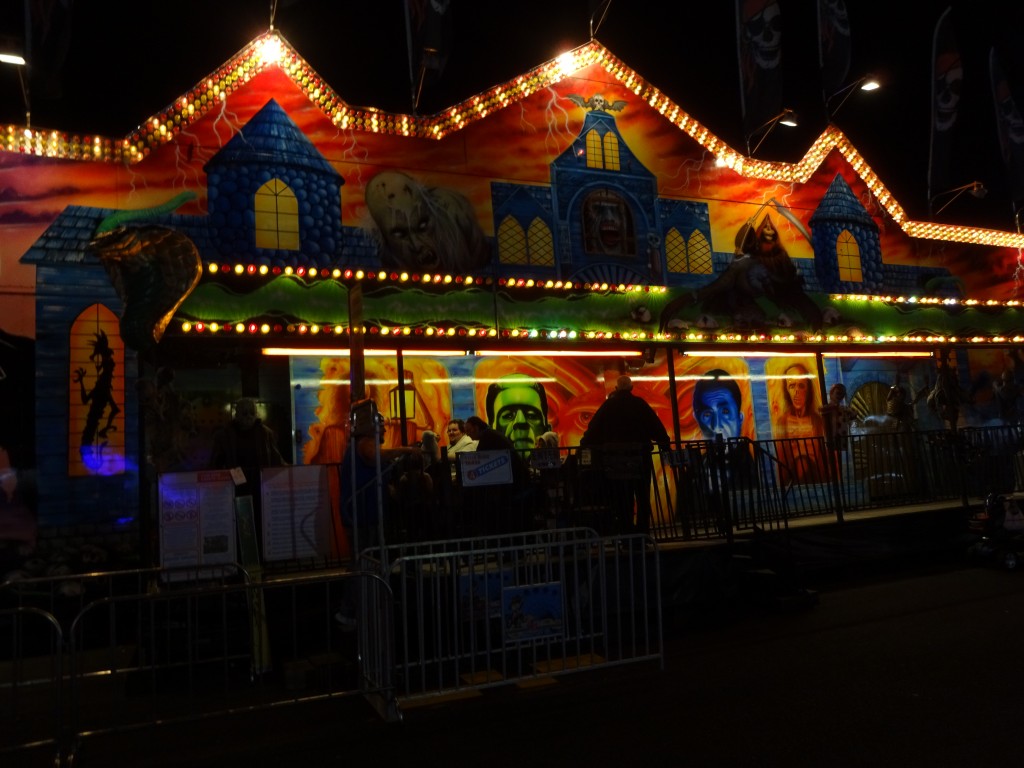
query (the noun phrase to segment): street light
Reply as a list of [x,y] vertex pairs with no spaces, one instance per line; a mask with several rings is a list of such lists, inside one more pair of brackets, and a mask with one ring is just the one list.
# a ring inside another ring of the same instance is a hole
[[972,182],[952,189],[946,190],[932,197],[929,201],[930,208],[937,199],[945,195],[952,195],[937,211],[930,215],[936,217],[948,206],[965,192],[969,192],[974,197],[980,199],[984,198],[989,190],[979,181]]
[[[797,114],[792,110],[787,108],[780,113],[752,131],[746,137],[747,153],[751,158],[777,124],[781,124],[790,127],[796,127],[798,124]],[[750,145],[753,138],[760,133],[762,134],[756,145],[751,149]]]
[[[831,122],[833,117],[845,103],[855,89],[859,88],[860,90],[869,92],[879,89],[881,85],[880,81],[872,75],[868,74],[849,84],[832,94],[825,99],[825,106],[829,122]],[[842,95],[842,99],[834,109],[831,108],[831,103]]]
[[17,67],[19,83],[22,93],[26,117],[26,128],[31,126],[29,88],[27,77],[24,71],[28,66],[24,53],[10,38],[5,38],[0,41],[0,63],[8,64]]

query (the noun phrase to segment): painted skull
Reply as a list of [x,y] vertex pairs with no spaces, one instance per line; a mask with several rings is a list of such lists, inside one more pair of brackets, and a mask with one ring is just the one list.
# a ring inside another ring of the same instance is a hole
[[763,5],[761,10],[750,16],[744,27],[744,36],[747,42],[748,49],[758,67],[762,69],[776,69],[781,63],[781,43],[782,31],[779,4],[774,0],[770,0]]
[[1019,147],[1024,145],[1024,122],[1011,93],[1005,81],[998,84],[996,96],[996,104],[1001,123],[1006,133],[1006,137],[1011,144]]
[[606,111],[607,101],[603,95],[604,94],[594,94],[590,100],[591,108],[594,110]]
[[934,119],[936,131],[944,132],[950,130],[956,121],[958,104],[960,99],[963,76],[962,64],[958,54],[950,52],[942,55],[937,60],[935,70],[935,79],[933,84],[934,104]]
[[828,20],[828,25],[834,30],[836,34],[846,37],[850,37],[850,29],[848,15],[845,0],[821,0],[821,9],[822,17]]

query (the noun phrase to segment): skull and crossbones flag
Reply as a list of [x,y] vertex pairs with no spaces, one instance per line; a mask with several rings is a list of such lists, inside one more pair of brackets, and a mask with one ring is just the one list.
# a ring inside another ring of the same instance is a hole
[[952,8],[948,7],[939,18],[934,32],[932,58],[932,120],[928,190],[930,200],[950,188],[950,165],[957,111],[963,85],[963,69],[961,59],[953,33],[951,13]]
[[740,79],[741,107],[745,135],[749,136],[770,121],[782,111],[782,86],[781,45],[782,35],[781,12],[777,0],[736,0],[737,40]]

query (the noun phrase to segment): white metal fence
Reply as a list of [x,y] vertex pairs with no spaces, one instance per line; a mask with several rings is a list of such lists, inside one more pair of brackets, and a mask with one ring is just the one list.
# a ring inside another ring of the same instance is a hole
[[384,568],[395,599],[395,688],[400,702],[631,662],[662,661],[662,618],[657,546],[649,536],[600,537],[592,530],[579,528],[397,546],[363,552],[363,569]]
[[[43,765],[70,765],[88,737],[154,724],[203,719],[310,700],[355,695],[365,697],[385,719],[401,719],[400,702],[623,663],[663,660],[658,551],[652,538],[639,535],[605,538],[588,529],[564,529],[364,550],[359,570],[292,574],[256,583],[237,565],[204,574],[150,570],[70,575],[0,583],[0,754],[33,753]],[[341,608],[351,602],[357,609],[354,631],[337,620]]]

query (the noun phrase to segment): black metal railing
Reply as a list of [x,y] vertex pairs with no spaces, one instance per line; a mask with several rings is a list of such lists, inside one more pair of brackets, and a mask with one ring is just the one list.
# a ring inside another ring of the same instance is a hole
[[[1015,425],[947,431],[884,432],[852,435],[832,444],[821,437],[770,440],[687,441],[672,444],[667,451],[623,444],[595,448],[566,447],[531,452],[529,479],[517,486],[463,487],[457,468],[443,463],[430,472],[434,480],[432,499],[416,497],[416,509],[401,508],[395,494],[385,494],[386,540],[391,543],[450,539],[566,527],[585,527],[607,535],[644,531],[660,542],[730,539],[738,533],[783,528],[797,518],[827,516],[841,522],[847,514],[868,510],[941,502],[967,505],[991,492],[1010,493],[1024,488],[1024,429]],[[385,476],[397,482],[398,470]]]

